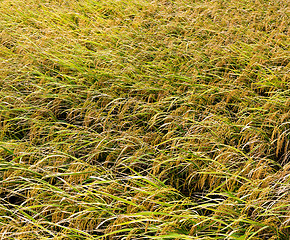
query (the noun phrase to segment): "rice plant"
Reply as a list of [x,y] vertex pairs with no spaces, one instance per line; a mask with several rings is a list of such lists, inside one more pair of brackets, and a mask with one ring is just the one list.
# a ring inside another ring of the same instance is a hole
[[258,1],[210,0],[105,0],[64,1],[60,0],[2,0],[0,6],[0,239],[47,239],[105,240],[115,239],[238,240],[288,240],[290,236],[290,147],[289,2],[277,0]]

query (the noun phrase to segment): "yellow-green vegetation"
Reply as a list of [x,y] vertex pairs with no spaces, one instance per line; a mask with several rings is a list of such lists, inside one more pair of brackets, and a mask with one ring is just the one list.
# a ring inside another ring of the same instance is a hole
[[151,239],[208,240],[212,239],[253,240],[290,240],[290,155],[289,2],[285,0],[72,0],[1,0],[0,6],[0,239],[127,239]]

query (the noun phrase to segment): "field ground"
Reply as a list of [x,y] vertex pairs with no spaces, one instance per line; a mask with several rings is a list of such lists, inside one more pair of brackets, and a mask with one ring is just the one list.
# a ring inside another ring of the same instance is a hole
[[214,239],[245,240],[290,240],[290,101],[289,2],[284,0],[84,0],[1,0],[0,6],[0,239],[44,239],[73,239],[78,240],[105,239],[210,240]]

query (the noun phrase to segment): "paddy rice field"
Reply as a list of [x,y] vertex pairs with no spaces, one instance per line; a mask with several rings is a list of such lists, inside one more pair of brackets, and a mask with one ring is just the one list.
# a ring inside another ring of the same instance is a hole
[[138,240],[145,239],[168,240],[289,240],[290,236],[290,46],[290,14],[289,1],[282,0],[72,0],[0,0],[0,239],[34,240],[94,240]]

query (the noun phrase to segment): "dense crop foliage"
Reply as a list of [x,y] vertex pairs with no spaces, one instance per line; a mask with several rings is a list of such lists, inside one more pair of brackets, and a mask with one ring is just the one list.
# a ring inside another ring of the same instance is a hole
[[1,0],[0,8],[0,239],[128,239],[174,239],[289,240],[290,232],[290,143],[289,4],[284,0],[107,0]]

